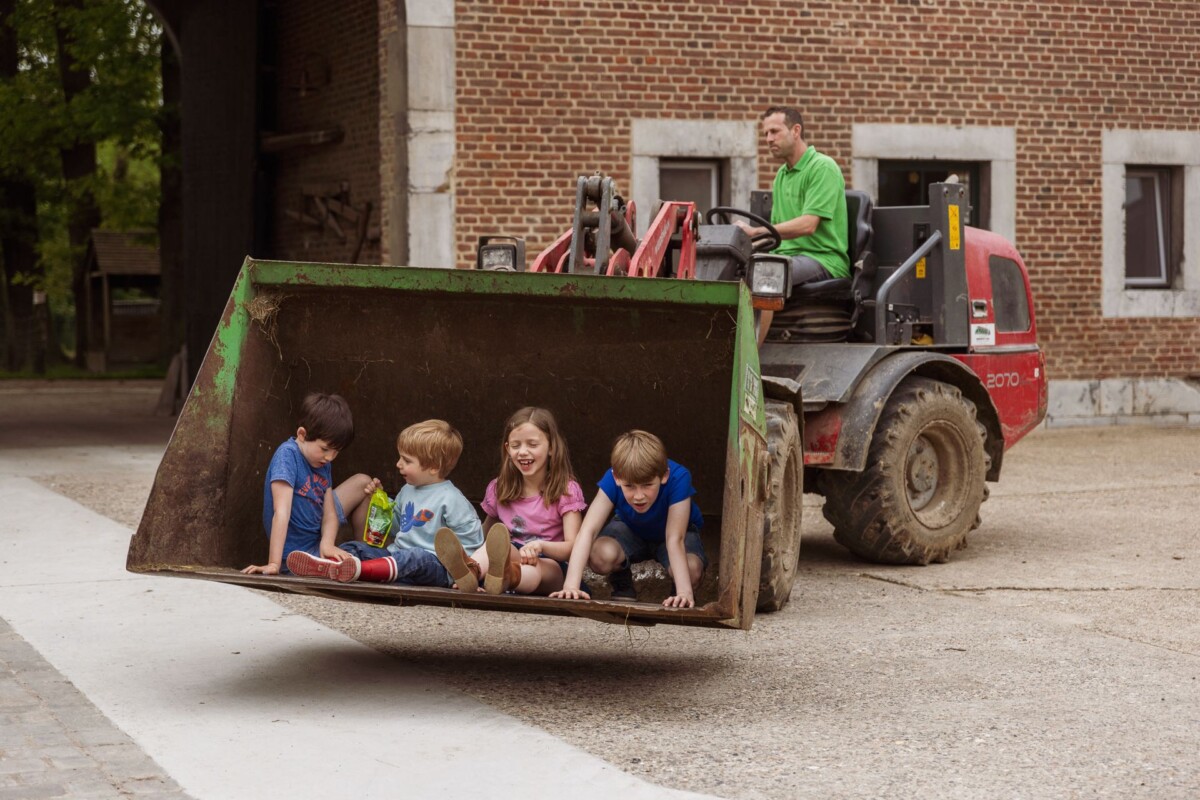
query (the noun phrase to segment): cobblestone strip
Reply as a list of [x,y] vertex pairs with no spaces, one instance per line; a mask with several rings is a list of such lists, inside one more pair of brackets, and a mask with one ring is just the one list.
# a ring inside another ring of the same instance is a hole
[[45,798],[70,798],[74,800],[106,800],[122,798],[157,798],[185,800],[189,797],[164,771],[35,650],[0,617],[0,800],[41,800]]

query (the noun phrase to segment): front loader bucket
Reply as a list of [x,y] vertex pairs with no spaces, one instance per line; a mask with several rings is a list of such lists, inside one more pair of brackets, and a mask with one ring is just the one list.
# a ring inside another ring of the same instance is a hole
[[[130,544],[127,566],[131,571],[207,579],[261,588],[388,604],[430,604],[544,614],[572,614],[607,621],[749,627],[754,611],[760,563],[766,453],[761,392],[749,297],[742,284],[544,274],[265,262],[246,260],[163,459],[140,525]],[[464,435],[465,451],[450,479],[476,504],[498,470],[504,420],[520,406],[539,405],[552,409],[568,442],[577,477],[589,502],[605,469],[614,436],[633,427],[649,430],[663,438],[671,458],[691,469],[705,519],[705,545],[711,562],[692,610],[666,610],[645,590],[641,602],[573,601],[514,595],[469,595],[449,589],[240,574],[240,567],[266,562],[267,538],[261,519],[264,475],[274,449],[295,432],[300,402],[309,391],[334,392],[345,396],[354,414],[356,437],[333,464],[335,483],[360,471],[380,478],[391,495],[402,485],[395,467],[397,434],[403,427],[426,418],[446,419]]]

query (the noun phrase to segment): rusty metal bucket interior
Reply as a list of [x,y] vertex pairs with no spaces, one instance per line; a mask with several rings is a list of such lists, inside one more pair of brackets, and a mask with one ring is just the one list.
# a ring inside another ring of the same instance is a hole
[[[737,541],[722,541],[722,511],[732,501],[744,504],[752,492],[739,477],[739,415],[730,406],[740,396],[734,383],[739,295],[735,287],[687,286],[680,282],[383,267],[285,264],[247,260],[167,449],[127,560],[129,569],[378,603],[447,605],[592,617],[609,621],[730,626],[730,600],[725,595],[744,593],[745,531],[737,524]],[[642,587],[644,603],[608,602],[602,580],[591,603],[512,595],[469,595],[446,589],[240,574],[240,567],[266,561],[267,539],[261,515],[265,472],[275,448],[295,433],[300,402],[310,390],[344,395],[354,414],[356,437],[333,464],[334,483],[360,471],[380,478],[390,495],[400,489],[395,441],[402,427],[427,418],[445,418],[463,434],[466,449],[449,479],[476,505],[499,468],[504,420],[519,407],[538,404],[553,411],[566,438],[576,475],[589,502],[606,468],[613,438],[632,427],[648,430],[663,438],[671,458],[690,468],[706,520],[704,537],[711,564],[697,594],[697,608],[685,611],[661,609],[668,585]]]

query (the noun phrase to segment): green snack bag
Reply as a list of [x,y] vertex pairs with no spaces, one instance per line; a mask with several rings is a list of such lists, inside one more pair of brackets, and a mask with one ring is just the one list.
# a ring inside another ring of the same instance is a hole
[[391,529],[393,504],[384,490],[376,489],[370,498],[362,538],[364,542],[371,546],[381,548],[385,546]]

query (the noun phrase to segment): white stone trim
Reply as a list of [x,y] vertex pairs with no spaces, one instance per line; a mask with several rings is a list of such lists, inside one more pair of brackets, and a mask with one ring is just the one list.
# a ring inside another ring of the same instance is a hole
[[455,24],[455,0],[406,0],[405,4],[407,24],[411,27],[453,28]]
[[[1104,317],[1200,317],[1200,132],[1108,130],[1102,133],[1102,312]],[[1125,289],[1125,218],[1124,214],[1125,170],[1128,164],[1173,166],[1182,167],[1184,176],[1183,221],[1184,240],[1181,270],[1176,289]]]
[[701,158],[728,159],[730,166],[730,195],[732,206],[748,208],[750,192],[757,187],[757,124],[753,121],[716,121],[669,119],[633,119],[631,126],[630,143],[632,160],[630,196],[638,209],[637,234],[642,236],[648,227],[653,209],[659,198],[659,159],[664,158]]
[[454,0],[405,0],[407,55],[408,128],[404,144],[407,148],[408,184],[404,189],[408,194],[408,265],[450,268],[455,267],[454,226],[455,200],[454,173],[456,143],[455,130],[455,19]]
[[1200,426],[1200,385],[1195,381],[1167,378],[1114,378],[1099,380],[1058,380],[1050,382],[1046,427],[1089,426],[1103,426],[1139,424]]
[[1016,133],[1013,127],[883,124],[853,124],[852,129],[852,162],[851,175],[853,188],[866,192],[874,199],[878,199],[878,160],[941,160],[990,162],[990,210],[989,229],[1016,244]]

